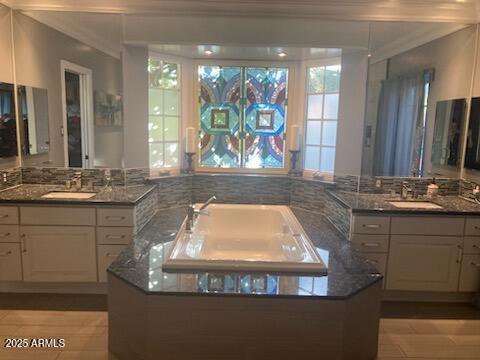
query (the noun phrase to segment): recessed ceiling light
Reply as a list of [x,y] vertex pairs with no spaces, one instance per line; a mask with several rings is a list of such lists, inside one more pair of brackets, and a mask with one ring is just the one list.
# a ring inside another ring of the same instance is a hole
[[212,55],[213,53],[214,52],[210,50],[206,50],[203,52],[207,55]]
[[284,52],[280,52],[279,54],[278,52],[278,56],[283,58],[284,57],[288,55]]

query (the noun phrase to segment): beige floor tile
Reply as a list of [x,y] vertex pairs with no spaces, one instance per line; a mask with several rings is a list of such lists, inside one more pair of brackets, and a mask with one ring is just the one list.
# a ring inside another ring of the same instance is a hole
[[460,345],[470,345],[479,346],[480,344],[480,335],[448,335],[448,336],[455,344]]
[[479,321],[475,320],[410,320],[409,323],[410,327],[418,334],[433,334],[456,335],[480,335],[480,325]]
[[26,310],[22,311],[13,311],[3,317],[1,320],[1,325],[46,325],[67,326],[82,325],[88,319],[74,312],[52,311],[37,311]]
[[16,349],[4,349],[0,350],[0,359],[3,360],[55,360],[60,356],[60,351],[56,350],[44,350],[36,349],[38,350]]
[[108,352],[106,351],[62,351],[59,356],[56,360],[109,360]]
[[411,327],[408,319],[380,319],[380,333],[384,334],[388,333],[389,334],[414,334],[415,332]]
[[77,351],[81,350],[86,351],[97,351],[106,350],[108,347],[108,339],[107,334],[91,336],[67,336],[63,339],[65,339],[65,346],[63,351]]
[[0,336],[9,335],[13,334],[16,331],[20,328],[20,325],[0,325]]
[[106,335],[107,331],[106,327],[90,326],[21,326],[14,334],[15,336],[34,337],[52,337],[63,338],[70,335],[81,336],[101,336]]
[[390,344],[384,345],[380,344],[378,348],[378,357],[382,358],[383,357],[402,358],[406,357],[405,356],[401,349],[398,345],[394,344]]
[[451,358],[458,359],[479,359],[480,355],[480,346],[471,346],[451,345],[447,344],[443,345],[435,344],[437,345],[427,344],[403,344],[399,345],[401,349],[407,356],[407,358],[416,358],[429,357],[441,359],[447,359]]

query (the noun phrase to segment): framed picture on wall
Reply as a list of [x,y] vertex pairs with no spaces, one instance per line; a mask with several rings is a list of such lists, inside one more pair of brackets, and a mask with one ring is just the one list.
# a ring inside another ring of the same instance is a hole
[[94,96],[94,113],[95,125],[101,127],[118,127],[122,126],[123,121],[122,110],[122,100],[121,96],[105,93],[106,92],[95,91]]

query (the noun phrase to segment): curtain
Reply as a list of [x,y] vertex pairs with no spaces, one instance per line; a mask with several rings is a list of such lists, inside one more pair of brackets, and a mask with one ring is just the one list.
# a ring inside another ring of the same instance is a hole
[[375,143],[373,174],[379,176],[411,176],[413,172],[419,173],[415,159],[420,151],[421,142],[417,142],[419,128],[423,127],[421,113],[422,100],[424,95],[424,73],[416,75],[399,77],[383,81],[380,95]]

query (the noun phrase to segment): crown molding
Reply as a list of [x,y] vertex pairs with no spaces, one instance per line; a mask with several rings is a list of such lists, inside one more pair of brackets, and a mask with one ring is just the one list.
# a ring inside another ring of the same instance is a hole
[[460,30],[468,26],[469,25],[456,25],[448,28],[425,31],[418,30],[407,34],[388,43],[389,44],[378,49],[373,53],[370,59],[370,63],[375,63],[392,57],[422,45]]
[[196,15],[284,17],[312,18],[332,20],[367,21],[420,21],[439,22],[476,23],[480,21],[479,5],[475,1],[453,2],[449,0],[398,0],[394,1],[384,0],[286,0],[238,0],[234,1],[224,0],[101,0],[46,0],[41,2],[34,0],[5,0],[1,2],[14,9],[29,11],[38,10],[133,14],[144,15],[148,14],[173,15]]
[[121,55],[121,42],[116,46],[105,40],[102,36],[97,34],[94,30],[90,30],[88,27],[82,26],[74,22],[69,22],[67,17],[63,17],[61,13],[43,12],[38,12],[22,11],[22,14],[32,18],[33,19],[73,38],[100,51],[117,59],[120,59]]

